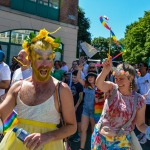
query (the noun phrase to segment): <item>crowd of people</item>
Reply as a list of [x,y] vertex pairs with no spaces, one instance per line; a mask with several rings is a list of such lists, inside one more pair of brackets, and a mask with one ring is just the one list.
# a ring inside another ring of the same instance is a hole
[[[8,66],[4,61],[5,55],[2,49],[0,51],[0,98],[1,102],[0,107],[0,126],[6,120],[14,110],[17,114],[18,122],[15,126],[18,128],[22,128],[30,134],[25,138],[24,142],[17,140],[12,126],[6,134],[0,144],[0,150],[9,149],[13,150],[20,149],[33,149],[35,150],[39,148],[46,150],[50,149],[53,150],[63,149],[63,139],[67,137],[72,137],[74,142],[80,142],[80,146],[79,150],[84,150],[87,136],[87,131],[90,126],[91,130],[91,149],[94,150],[120,149],[125,150],[132,150],[134,146],[132,134],[136,124],[137,129],[141,132],[137,137],[140,143],[144,144],[150,137],[150,74],[148,71],[148,65],[142,62],[136,67],[126,63],[122,63],[117,66],[113,66],[111,59],[105,59],[100,69],[96,67],[95,63],[89,63],[85,56],[82,56],[77,60],[72,61],[72,65],[69,69],[65,61],[62,62],[58,60],[54,61],[54,56],[55,50],[60,44],[48,37],[48,31],[42,30],[37,36],[42,38],[31,39],[32,42],[25,41],[23,44],[23,48],[18,54],[18,56],[13,56],[11,66]],[[62,117],[66,125],[58,127],[60,123]],[[57,100],[59,95],[61,103]],[[60,90],[58,90],[58,86],[60,83]]]

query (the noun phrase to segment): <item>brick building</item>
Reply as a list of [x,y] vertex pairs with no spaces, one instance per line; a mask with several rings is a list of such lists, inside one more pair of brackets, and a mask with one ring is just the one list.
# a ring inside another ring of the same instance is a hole
[[51,35],[55,38],[56,37],[61,37],[61,42],[62,40],[61,48],[63,49],[63,53],[61,56],[58,52],[56,60],[57,59],[65,60],[70,67],[72,60],[76,59],[77,37],[78,28],[77,24],[78,16],[78,0],[0,0],[0,44],[6,55],[6,63],[11,64],[12,55],[13,56],[17,55],[19,51],[19,50],[23,48],[21,46],[25,36],[30,34],[28,33],[33,32],[37,32],[41,29],[44,28],[51,32],[55,31],[57,28],[61,27],[61,29],[56,33]]

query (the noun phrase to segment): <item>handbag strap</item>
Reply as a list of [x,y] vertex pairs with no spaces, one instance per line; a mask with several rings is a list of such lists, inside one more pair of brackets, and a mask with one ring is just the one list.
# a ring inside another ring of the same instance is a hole
[[62,112],[62,105],[60,95],[60,86],[62,82],[61,80],[59,83],[58,81],[58,88],[57,93],[57,97],[59,105],[60,115],[60,120],[62,125],[64,126],[65,124]]
[[135,91],[134,99],[134,103],[132,116],[131,116],[130,120],[127,121],[122,127],[119,131],[117,135],[118,136],[119,136],[123,133],[121,132],[124,132],[125,128],[130,125],[134,118],[135,118],[136,110],[137,103],[138,99],[138,95]]

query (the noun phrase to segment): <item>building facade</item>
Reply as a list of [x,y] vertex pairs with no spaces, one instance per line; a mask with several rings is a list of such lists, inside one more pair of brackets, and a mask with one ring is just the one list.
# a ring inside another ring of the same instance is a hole
[[41,29],[43,28],[47,29],[50,33],[61,27],[61,29],[57,32],[56,33],[51,35],[53,37],[60,37],[61,39],[61,47],[63,50],[63,52],[60,56],[59,52],[56,59],[60,59],[66,61],[69,66],[71,66],[72,60],[76,60],[77,38],[78,28],[77,24],[78,18],[78,0],[0,0],[0,45],[2,45],[2,48],[6,55],[6,61],[10,66],[12,57],[17,55],[18,53],[22,48],[21,46],[25,36],[29,35],[31,31],[32,32],[37,32]]

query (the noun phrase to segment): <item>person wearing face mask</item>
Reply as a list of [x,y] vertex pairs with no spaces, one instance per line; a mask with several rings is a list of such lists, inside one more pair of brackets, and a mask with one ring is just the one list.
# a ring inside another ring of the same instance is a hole
[[[135,146],[133,139],[133,131],[135,127],[135,124],[139,131],[140,131],[146,134],[146,138],[150,140],[150,126],[146,125],[145,122],[145,108],[146,108],[144,96],[136,92],[135,82],[134,80],[136,73],[135,75],[135,70],[131,65],[127,64],[124,63],[117,66],[117,68],[113,67],[112,69],[112,61],[111,59],[106,59],[103,63],[103,67],[102,71],[98,76],[96,80],[96,85],[99,89],[105,93],[106,97],[105,101],[102,115],[100,119],[96,125],[92,136],[91,143],[91,149],[94,150],[102,150],[113,149],[126,150],[137,149],[138,148],[134,148]],[[115,83],[109,81],[105,81],[106,76],[107,76],[113,68],[113,74],[115,78]]]
[[[23,44],[23,48],[28,55],[31,62],[32,70],[32,76],[24,80],[19,81],[14,83],[9,90],[5,99],[0,105],[0,118],[1,122],[0,131],[2,131],[3,127],[3,122],[11,113],[15,106],[17,107],[18,111],[18,124],[11,128],[9,130],[4,137],[0,145],[0,149],[23,150],[31,149],[34,150],[38,149],[49,150],[64,150],[63,139],[73,134],[74,134],[77,128],[76,122],[74,105],[73,101],[73,97],[69,88],[65,83],[59,83],[59,81],[51,76],[50,76],[53,66],[53,60],[55,56],[55,50],[60,44],[48,35],[50,34],[47,30],[43,29],[36,35],[33,33],[25,40]],[[22,128],[30,134],[23,139],[23,142],[17,139],[13,131],[16,131],[16,128]],[[65,125],[58,128],[58,124],[60,124],[61,112],[64,119]],[[58,99],[58,95],[60,95],[60,102]],[[60,106],[63,110],[60,112]]]

